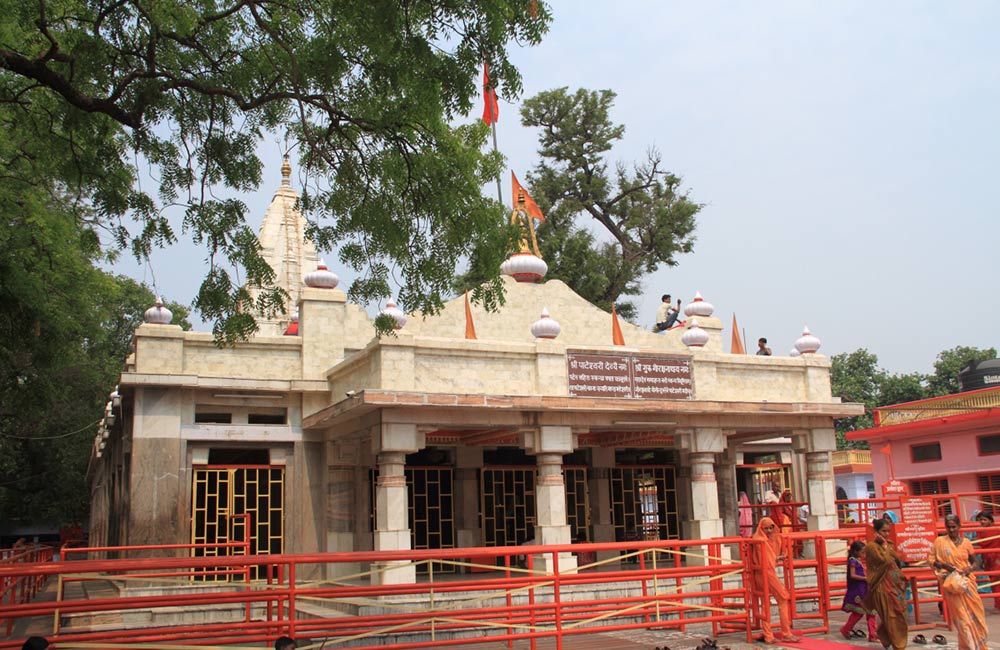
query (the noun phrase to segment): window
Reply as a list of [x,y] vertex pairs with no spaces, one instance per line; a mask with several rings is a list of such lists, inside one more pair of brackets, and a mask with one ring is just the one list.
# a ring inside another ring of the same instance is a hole
[[948,478],[936,479],[914,480],[910,482],[911,491],[914,496],[925,496],[949,493]]
[[[936,479],[914,480],[910,481],[910,488],[913,496],[949,495],[949,490],[948,479]],[[935,499],[934,503],[939,517],[943,517],[948,514],[952,513],[952,505],[950,497],[943,497],[940,499]]]
[[1000,514],[1000,508],[996,507],[997,500],[996,493],[1000,493],[1000,474],[991,474],[987,475],[978,475],[978,486],[980,492],[991,492],[995,495],[984,496],[978,497],[984,502],[990,502],[984,506],[983,510],[990,512],[996,517]]
[[232,423],[232,414],[224,412],[196,412],[195,417],[195,423],[205,423],[228,424]]
[[923,462],[938,461],[942,459],[940,443],[934,443],[919,445],[914,445],[910,446],[912,463]]
[[285,425],[287,416],[285,409],[262,409],[259,411],[252,412],[248,414],[248,424],[267,425]]
[[989,435],[979,437],[978,439],[979,455],[985,455],[1000,454],[1000,435]]

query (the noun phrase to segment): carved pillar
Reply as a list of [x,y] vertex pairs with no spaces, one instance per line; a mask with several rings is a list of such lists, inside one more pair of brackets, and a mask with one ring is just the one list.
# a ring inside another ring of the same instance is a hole
[[456,450],[455,505],[455,512],[458,547],[463,548],[483,546],[481,523],[479,513],[479,489],[476,470],[483,467],[483,451],[481,447],[458,446]]
[[[416,425],[402,424],[384,424],[373,428],[372,445],[378,464],[378,477],[376,485],[376,512],[374,536],[374,547],[375,551],[394,550],[409,550],[411,546],[411,534],[408,524],[408,494],[405,477],[405,456],[423,447],[423,435],[418,432]],[[373,564],[372,584],[407,584],[416,582],[415,566],[407,562],[395,561]]]
[[736,450],[728,444],[719,458],[718,468],[716,473],[718,482],[720,513],[722,513],[723,527],[723,535],[728,536],[739,536],[738,505],[738,492],[736,484]]
[[[614,467],[615,459],[614,448],[592,448],[591,453],[591,468],[588,475],[588,488],[591,512],[590,517],[593,533],[592,542],[616,542],[614,526],[611,513],[610,469]],[[609,559],[618,556],[618,551],[604,551],[597,554],[597,560]]]
[[[562,467],[562,456],[573,451],[573,437],[571,429],[565,426],[541,426],[537,431],[525,435],[525,450],[537,456],[538,474],[536,482],[536,517],[535,544],[568,544],[572,542],[570,529],[566,515],[566,490]],[[577,567],[576,557],[571,553],[559,553],[559,567],[561,574]],[[551,556],[544,555],[535,559],[534,568],[541,571],[552,571]]]
[[[804,453],[806,464],[806,485],[810,514],[807,521],[808,530],[827,530],[837,528],[838,524],[835,501],[836,491],[831,454],[837,447],[834,428],[824,428],[795,431],[796,450]],[[828,542],[827,553],[836,552],[843,542]],[[805,554],[810,555],[812,551],[807,544]]]
[[[719,496],[714,464],[715,454],[723,452],[725,439],[721,429],[711,428],[696,428],[689,438],[690,450],[687,464],[690,468],[691,516],[687,523],[687,536],[691,539],[709,539],[723,536],[723,528],[719,505]],[[705,564],[705,560],[691,556],[689,563],[697,565]],[[689,550],[707,554],[707,547],[696,547]]]

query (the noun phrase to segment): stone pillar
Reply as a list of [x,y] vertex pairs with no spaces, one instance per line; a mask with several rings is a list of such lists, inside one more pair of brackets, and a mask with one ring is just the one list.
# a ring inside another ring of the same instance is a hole
[[[807,524],[808,530],[823,530],[836,529],[838,525],[835,500],[836,490],[831,455],[836,448],[836,436],[833,428],[795,431],[796,450],[805,454],[807,495],[810,511]],[[843,541],[828,542],[827,553],[836,552],[843,546]],[[812,549],[806,544],[806,556],[811,556]]]
[[[568,544],[572,542],[570,527],[567,522],[566,511],[566,490],[562,467],[562,456],[573,451],[573,435],[569,426],[546,426],[542,425],[537,431],[525,434],[525,449],[537,457],[538,475],[536,482],[536,516],[535,543],[540,545],[555,544]],[[559,553],[559,569],[562,574],[577,567],[576,557],[571,553]],[[543,555],[536,558],[533,566],[536,571],[552,572],[551,556]]]
[[717,475],[720,511],[723,522],[723,535],[728,536],[739,536],[738,490],[736,484],[736,456],[735,449],[731,446],[727,445],[720,456],[719,461]]
[[[405,478],[405,456],[423,447],[423,436],[414,424],[382,424],[374,428],[372,435],[372,450],[376,455],[379,471],[376,486],[376,513],[374,537],[374,551],[409,550],[411,546],[411,533],[408,526],[408,496]],[[373,584],[407,584],[416,582],[415,566],[407,562],[395,561],[373,564],[373,574],[371,580]]]
[[476,470],[483,467],[483,451],[481,447],[460,446],[456,448],[455,501],[455,519],[458,548],[479,547],[483,545],[481,522],[479,515],[479,489]]
[[[687,523],[688,538],[693,539],[709,539],[723,536],[723,527],[720,515],[718,489],[714,464],[715,455],[724,451],[725,438],[720,428],[696,428],[689,439],[691,448],[687,463],[690,468],[691,508],[691,518]],[[694,565],[704,565],[706,560],[696,557],[688,557],[688,563]],[[695,553],[708,553],[708,547],[692,547],[688,550]]]
[[[590,519],[593,532],[592,542],[615,542],[615,532],[611,512],[610,469],[614,467],[615,459],[614,449],[594,447],[591,451],[591,466],[588,476],[588,486],[590,506]],[[611,559],[618,556],[618,551],[602,551],[597,554],[597,560]]]

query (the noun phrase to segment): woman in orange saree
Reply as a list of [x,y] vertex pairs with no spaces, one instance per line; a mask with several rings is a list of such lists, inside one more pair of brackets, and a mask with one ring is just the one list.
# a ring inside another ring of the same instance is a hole
[[752,539],[759,542],[755,547],[756,570],[753,577],[756,593],[762,594],[766,585],[770,595],[776,602],[778,607],[781,633],[777,635],[773,633],[769,616],[765,615],[763,604],[758,597],[757,603],[758,619],[761,625],[762,635],[758,640],[772,644],[776,639],[787,642],[796,642],[801,639],[793,634],[791,627],[791,605],[788,592],[776,573],[777,563],[785,558],[782,554],[782,536],[774,520],[764,516],[760,521]]
[[958,515],[950,514],[945,517],[946,535],[937,538],[928,559],[941,581],[941,592],[958,635],[958,650],[987,650],[987,633],[984,608],[973,573],[975,553],[970,541],[961,535]]
[[900,568],[901,559],[889,539],[892,523],[881,517],[873,522],[874,540],[865,545],[865,561],[869,591],[864,603],[866,608],[876,610],[879,616],[879,625],[875,634],[885,649],[904,650],[907,644],[908,629],[906,615],[905,581]]

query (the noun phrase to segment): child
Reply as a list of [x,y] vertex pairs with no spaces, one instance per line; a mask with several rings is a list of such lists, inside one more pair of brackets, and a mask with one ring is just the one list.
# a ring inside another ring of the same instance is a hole
[[841,635],[846,639],[850,639],[854,636],[863,636],[862,632],[853,630],[854,626],[862,615],[866,616],[868,631],[868,641],[873,642],[878,640],[876,636],[876,621],[875,612],[866,610],[863,603],[868,591],[864,567],[859,559],[865,547],[865,542],[855,541],[850,545],[847,567],[847,588],[842,606],[842,610],[850,614],[846,624],[840,630]]

